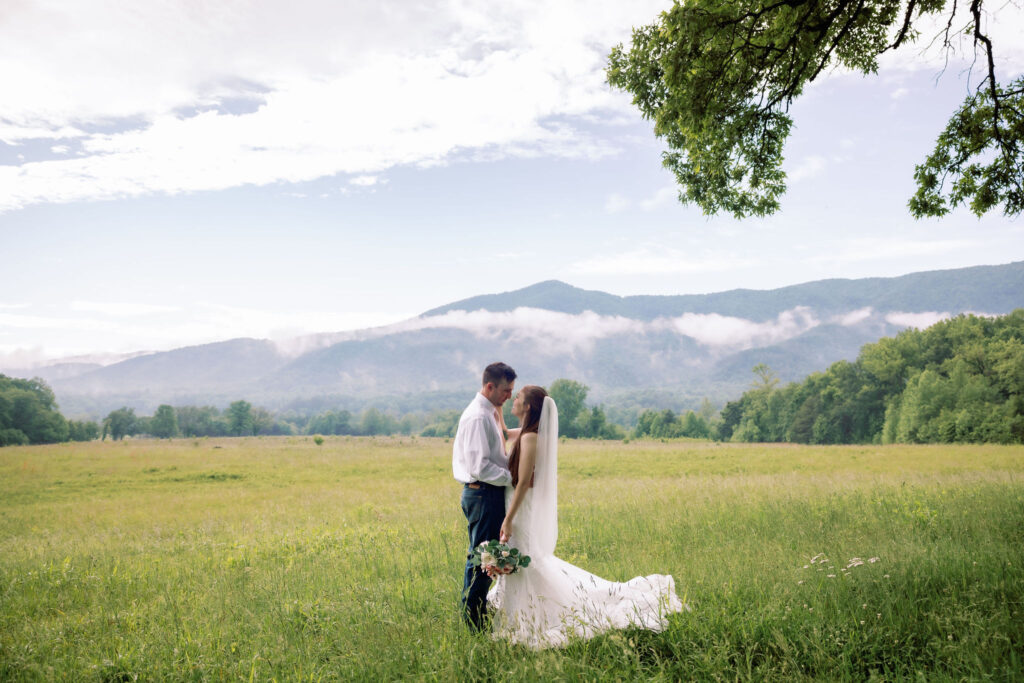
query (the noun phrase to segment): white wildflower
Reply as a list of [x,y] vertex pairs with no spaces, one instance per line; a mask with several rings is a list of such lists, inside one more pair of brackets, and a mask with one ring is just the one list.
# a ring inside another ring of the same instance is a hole
[[828,574],[827,577],[830,578],[834,578],[837,576],[834,574]]
[[870,563],[875,563],[879,561],[881,559],[878,557],[871,557],[869,560]]

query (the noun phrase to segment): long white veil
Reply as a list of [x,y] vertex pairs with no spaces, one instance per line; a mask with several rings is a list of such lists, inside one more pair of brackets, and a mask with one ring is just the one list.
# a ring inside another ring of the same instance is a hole
[[548,395],[544,400],[538,430],[538,445],[534,484],[532,526],[530,534],[534,538],[533,550],[538,556],[553,555],[558,533],[557,504],[557,461],[558,439],[558,411],[553,399]]

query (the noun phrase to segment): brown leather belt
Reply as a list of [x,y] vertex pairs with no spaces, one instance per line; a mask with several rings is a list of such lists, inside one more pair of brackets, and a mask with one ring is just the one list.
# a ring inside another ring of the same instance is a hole
[[477,490],[483,488],[502,488],[486,482],[477,481],[476,481],[465,484],[465,486],[471,489]]

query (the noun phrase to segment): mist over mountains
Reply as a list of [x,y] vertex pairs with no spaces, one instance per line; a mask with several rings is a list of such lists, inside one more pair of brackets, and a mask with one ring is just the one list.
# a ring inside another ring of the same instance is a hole
[[384,398],[404,409],[434,410],[460,407],[477,385],[484,365],[500,358],[516,368],[522,382],[544,384],[563,376],[591,386],[591,397],[598,401],[644,392],[653,397],[674,397],[676,404],[707,396],[718,402],[738,396],[750,383],[752,366],[766,362],[785,381],[798,380],[841,359],[854,359],[862,345],[912,326],[921,328],[958,313],[1002,314],[1024,306],[1024,262],[917,273],[894,278],[818,281],[772,290],[738,290],[702,295],[624,297],[577,288],[553,279],[511,292],[483,295],[445,305],[395,325],[350,332],[310,335],[284,343],[255,339],[237,339],[136,356],[108,365],[56,362],[38,368],[3,370],[8,376],[42,376],[54,389],[64,414],[96,418],[125,404],[146,415],[161,403],[224,405],[241,397],[269,408],[308,411],[329,407],[357,409]]

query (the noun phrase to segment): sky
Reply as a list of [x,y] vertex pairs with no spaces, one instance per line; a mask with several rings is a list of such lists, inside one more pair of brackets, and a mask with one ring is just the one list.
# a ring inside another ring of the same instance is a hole
[[[884,56],[877,76],[836,71],[819,78],[791,108],[795,129],[785,149],[789,188],[778,214],[762,219],[711,218],[678,202],[671,174],[660,166],[664,147],[624,93],[609,89],[603,74],[608,51],[671,4],[646,1],[533,2],[264,0],[121,2],[116,0],[13,0],[0,14],[0,369],[74,355],[159,350],[244,336],[276,339],[393,324],[452,301],[553,279],[618,295],[707,293],[738,288],[769,289],[820,279],[872,277],[1024,260],[1024,220],[991,213],[980,220],[963,209],[941,219],[914,220],[906,210],[914,173],[952,112],[980,77],[968,45],[950,57],[924,44]],[[1008,4],[990,24],[1006,79],[1024,71],[1023,12]]]

